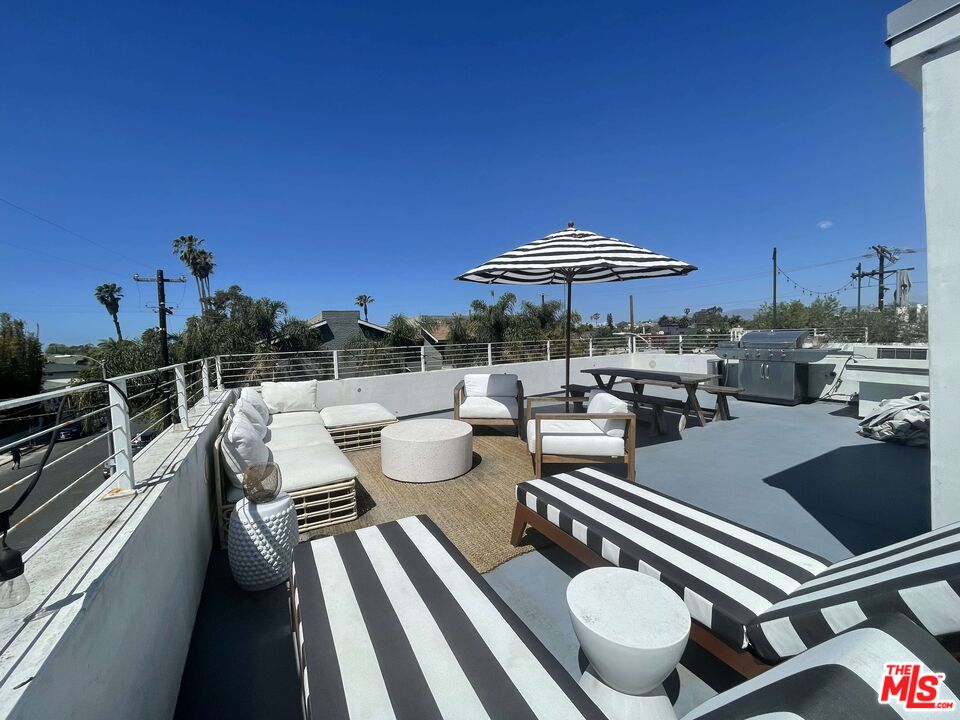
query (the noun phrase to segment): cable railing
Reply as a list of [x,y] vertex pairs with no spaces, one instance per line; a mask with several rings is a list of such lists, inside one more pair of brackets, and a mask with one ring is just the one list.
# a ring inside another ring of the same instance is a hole
[[[212,360],[203,359],[95,381],[80,383],[37,395],[0,401],[0,438],[0,453],[7,453],[15,448],[20,450],[25,473],[16,473],[0,485],[0,505],[10,505],[37,479],[38,469],[30,467],[53,438],[55,444],[21,516],[11,525],[10,532],[39,521],[40,534],[51,528],[72,510],[69,495],[79,488],[87,494],[108,479],[114,481],[108,494],[117,495],[137,491],[134,455],[166,428],[188,429],[191,410],[209,397],[214,378]],[[9,428],[25,426],[14,439]]]
[[[232,388],[257,385],[265,381],[282,381],[344,379],[461,368],[494,366],[517,363],[562,359],[566,357],[566,344],[564,340],[518,340],[487,343],[450,343],[433,345],[390,347],[377,346],[315,351],[246,353],[217,356],[214,360],[217,387]],[[633,337],[624,335],[601,338],[573,338],[570,345],[570,358],[631,353],[634,347]]]

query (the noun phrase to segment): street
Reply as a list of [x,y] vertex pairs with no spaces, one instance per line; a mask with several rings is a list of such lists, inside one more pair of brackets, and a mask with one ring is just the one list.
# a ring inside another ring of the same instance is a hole
[[[79,439],[56,443],[52,454],[37,486],[11,520],[14,524],[44,503],[76,479],[81,474],[93,468],[92,472],[21,527],[8,533],[8,544],[20,550],[25,550],[37,541],[73,509],[85,497],[103,481],[102,464],[108,454],[106,435],[98,432],[99,440],[90,442],[96,435],[85,436]],[[17,480],[30,474],[38,467],[45,448],[41,447],[23,456],[20,470],[12,470],[12,464],[7,464],[0,468],[0,490],[4,489]],[[8,508],[13,504],[30,481],[0,495],[0,508]],[[57,465],[49,466],[55,459],[88,442],[91,443]]]

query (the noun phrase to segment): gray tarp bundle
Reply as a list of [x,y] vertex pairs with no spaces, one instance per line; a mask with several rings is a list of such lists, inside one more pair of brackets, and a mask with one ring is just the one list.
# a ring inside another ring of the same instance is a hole
[[922,392],[907,397],[882,400],[874,412],[863,419],[860,423],[859,434],[879,440],[897,442],[915,446],[929,446],[930,405],[928,392]]

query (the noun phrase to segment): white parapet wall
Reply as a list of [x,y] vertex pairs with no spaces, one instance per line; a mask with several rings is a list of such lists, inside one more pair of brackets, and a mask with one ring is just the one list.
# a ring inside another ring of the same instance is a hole
[[100,499],[109,482],[90,496],[24,556],[31,593],[25,604],[0,611],[0,719],[37,720],[43,718],[169,720],[173,715],[212,545],[211,484],[211,452],[224,407],[216,403],[204,407],[188,431],[168,429],[135,458],[139,491],[135,495],[117,499]]

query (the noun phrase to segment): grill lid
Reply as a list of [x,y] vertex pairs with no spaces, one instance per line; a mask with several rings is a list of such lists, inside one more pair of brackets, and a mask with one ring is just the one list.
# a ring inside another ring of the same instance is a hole
[[808,333],[806,330],[776,330],[766,331],[762,330],[747,332],[740,339],[740,348],[757,348],[772,349],[801,348]]

